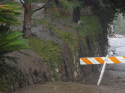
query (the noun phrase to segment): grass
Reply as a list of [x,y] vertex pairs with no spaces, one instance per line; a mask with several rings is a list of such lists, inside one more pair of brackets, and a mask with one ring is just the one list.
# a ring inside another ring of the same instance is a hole
[[78,47],[77,38],[77,36],[75,34],[64,31],[62,30],[64,29],[60,29],[60,28],[56,26],[51,23],[48,22],[42,19],[42,20],[37,21],[40,23],[38,24],[42,24],[46,27],[51,31],[55,31],[56,32],[56,36],[61,39],[65,41],[69,47],[72,55],[75,55],[76,52]]
[[[78,32],[79,36],[78,36],[73,33],[68,32],[56,26],[51,22],[48,21],[44,19],[38,20],[36,20],[35,24],[38,25],[42,24],[44,26],[50,31],[52,31],[56,33],[56,36],[62,40],[64,40],[69,47],[69,50],[70,48],[72,58],[74,57],[77,52],[78,54],[78,38],[80,38],[80,42],[82,43],[82,48],[83,46],[85,56],[90,56],[90,52],[91,53],[92,53],[91,55],[96,56],[98,53],[98,48],[102,47],[100,45],[100,44],[104,44],[103,31],[101,24],[100,26],[100,22],[98,18],[99,17],[92,15],[94,16],[83,16],[81,19],[82,23],[73,27],[72,25],[68,26],[66,23],[64,26],[68,27],[73,30],[76,30]],[[35,38],[30,38],[32,49],[35,51],[44,58],[45,61],[49,63],[50,66],[52,71],[52,75],[58,79],[58,73],[56,72],[56,68],[58,68],[58,66],[62,61],[61,53],[62,51],[59,45],[51,41],[49,41],[39,40]],[[91,44],[90,44],[92,48],[92,51],[88,48],[88,44],[87,43],[86,38],[87,34],[89,38]],[[93,51],[93,53],[92,52]]]
[[91,15],[93,16],[82,16],[81,19],[82,23],[79,25],[73,26],[69,26],[66,24],[63,26],[69,27],[69,28],[77,31],[79,35],[80,36],[75,35],[75,34],[64,31],[58,27],[54,25],[50,22],[47,22],[47,21],[43,19],[39,20],[37,20],[37,24],[41,24],[45,26],[47,28],[52,31],[55,31],[56,32],[56,36],[61,39],[65,41],[69,47],[71,52],[72,58],[78,51],[78,39],[79,37],[81,41],[80,41],[82,44],[82,46],[84,50],[84,54],[87,56],[91,55],[90,54],[90,48],[89,50],[88,45],[86,39],[87,34],[88,35],[90,43],[91,49],[92,47],[93,54],[92,54],[93,56],[97,55],[97,52],[100,47],[102,47],[99,45],[103,45],[104,41],[103,31],[102,27],[100,23],[100,21],[96,15]]
[[33,50],[43,58],[45,62],[47,62],[50,67],[51,75],[55,78],[53,79],[58,80],[59,76],[58,77],[58,72],[55,70],[58,69],[59,65],[61,65],[62,63],[63,62],[61,52],[62,54],[62,49],[61,48],[58,44],[51,41],[40,40],[34,37],[30,37],[29,39],[32,50]]
[[76,29],[77,32],[78,30],[79,37],[81,41],[83,46],[82,46],[85,51],[84,51],[86,55],[90,55],[88,53],[90,52],[89,48],[88,48],[86,40],[86,36],[88,35],[89,39],[91,44],[90,44],[92,47],[94,54],[93,56],[97,54],[96,52],[97,50],[100,46],[99,45],[104,42],[103,37],[103,30],[99,20],[97,16],[93,15],[91,16],[83,16],[81,19],[82,23],[79,25],[75,27],[71,27],[72,29]]
[[9,85],[9,84],[6,77],[4,76],[0,78],[0,91],[4,92],[5,93],[9,93],[10,90]]

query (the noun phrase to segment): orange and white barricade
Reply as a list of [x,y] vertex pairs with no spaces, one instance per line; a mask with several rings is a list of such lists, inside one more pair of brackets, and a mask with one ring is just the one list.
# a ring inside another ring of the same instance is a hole
[[125,56],[111,57],[113,56],[109,57],[105,58],[107,57],[92,57],[80,58],[80,64],[82,65],[86,65],[99,64],[104,64],[106,60],[106,64],[112,64],[125,63]]

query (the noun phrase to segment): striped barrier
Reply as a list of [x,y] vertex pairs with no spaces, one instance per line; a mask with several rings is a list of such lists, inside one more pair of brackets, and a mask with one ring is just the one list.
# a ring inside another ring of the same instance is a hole
[[112,64],[125,63],[125,56],[121,56],[117,57],[90,57],[84,58],[80,58],[80,63],[81,65],[85,65],[98,64],[104,64],[106,62],[108,64]]

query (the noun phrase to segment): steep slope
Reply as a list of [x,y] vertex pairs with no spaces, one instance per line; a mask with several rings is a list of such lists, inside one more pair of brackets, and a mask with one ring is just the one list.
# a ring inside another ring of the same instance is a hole
[[[44,11],[40,11],[33,15],[32,28],[32,32],[33,36],[29,38],[29,44],[32,48],[28,51],[24,51],[24,53],[17,52],[12,55],[20,58],[16,59],[18,63],[11,66],[16,68],[16,73],[12,73],[9,80],[10,80],[9,84],[5,82],[9,82],[3,77],[0,81],[6,81],[1,83],[3,84],[1,85],[5,84],[5,89],[9,89],[11,85],[11,89],[16,89],[14,88],[22,87],[37,83],[43,83],[49,81],[77,81],[86,83],[95,83],[97,79],[98,70],[98,66],[80,66],[79,62],[79,58],[81,57],[98,56],[104,56],[106,53],[106,43],[103,28],[99,19],[95,14],[87,15],[83,15],[81,18],[81,24],[73,23],[72,20],[71,16],[62,16],[58,17],[49,13],[47,15]],[[17,27],[13,28],[15,29],[21,29],[21,26]],[[23,19],[21,15],[20,19],[22,23]],[[27,56],[27,54],[29,55],[31,56]]]

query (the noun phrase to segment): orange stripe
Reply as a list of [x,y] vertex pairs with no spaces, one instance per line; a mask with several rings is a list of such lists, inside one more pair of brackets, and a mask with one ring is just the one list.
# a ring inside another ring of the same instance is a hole
[[109,59],[110,59],[115,63],[122,63],[115,57],[109,57]]
[[125,58],[125,56],[122,57]]
[[80,58],[87,64],[93,64],[91,61],[86,58]]
[[95,60],[99,62],[100,64],[104,64],[104,60],[100,57],[95,57]]

